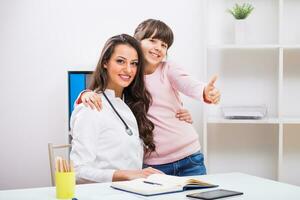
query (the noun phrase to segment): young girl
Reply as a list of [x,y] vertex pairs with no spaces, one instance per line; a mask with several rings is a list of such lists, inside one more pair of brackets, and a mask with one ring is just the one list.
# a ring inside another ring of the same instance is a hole
[[145,89],[143,76],[144,72],[143,59],[143,55],[138,42],[133,37],[124,34],[110,38],[104,46],[101,56],[93,75],[90,88],[99,94],[103,100],[104,109],[100,112],[98,112],[87,108],[81,105],[77,106],[73,112],[71,118],[71,126],[73,137],[72,144],[72,148],[70,156],[74,163],[77,182],[107,182],[124,180],[128,180],[136,178],[146,177],[151,174],[161,172],[152,168],[142,169],[142,162],[144,153],[143,144],[152,149],[154,145],[152,132],[153,128],[152,122],[147,119],[146,116],[151,98],[147,90]]
[[[172,31],[166,24],[161,21],[152,19],[149,19],[139,24],[135,31],[134,37],[141,42],[142,49],[144,54],[146,67],[145,68],[145,75],[146,85],[148,90],[152,96],[152,103],[146,116],[153,122],[155,127],[153,131],[154,135],[155,151],[149,154],[145,154],[144,159],[144,167],[150,166],[160,170],[167,174],[180,176],[197,175],[206,174],[203,155],[200,151],[200,145],[198,135],[192,125],[183,121],[179,121],[175,116],[177,110],[182,108],[182,103],[179,94],[179,92],[196,99],[203,100],[208,103],[217,104],[220,99],[220,94],[219,90],[215,88],[214,84],[217,78],[213,77],[206,86],[201,82],[194,79],[177,65],[167,61],[162,61],[166,58],[167,51],[172,45],[174,36]],[[92,92],[84,92],[81,97],[82,101],[87,105],[93,104],[98,107],[101,105],[101,98]]]

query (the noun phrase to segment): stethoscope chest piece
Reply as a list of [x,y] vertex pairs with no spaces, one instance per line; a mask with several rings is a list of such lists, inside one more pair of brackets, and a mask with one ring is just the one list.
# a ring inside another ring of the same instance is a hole
[[129,127],[127,128],[126,129],[126,133],[130,136],[134,135],[133,134],[132,131]]

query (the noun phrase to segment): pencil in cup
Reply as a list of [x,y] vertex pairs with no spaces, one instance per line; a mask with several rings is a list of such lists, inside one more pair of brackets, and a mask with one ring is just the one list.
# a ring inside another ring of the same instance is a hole
[[61,157],[56,157],[55,160],[55,166],[56,172],[74,172],[74,168],[73,163],[70,159],[70,162],[69,162]]
[[75,193],[75,175],[73,165],[73,164],[70,160],[70,164],[67,160],[60,158],[62,157],[57,157],[55,161],[56,169],[55,173],[56,191],[56,198],[59,199],[66,199],[73,198]]

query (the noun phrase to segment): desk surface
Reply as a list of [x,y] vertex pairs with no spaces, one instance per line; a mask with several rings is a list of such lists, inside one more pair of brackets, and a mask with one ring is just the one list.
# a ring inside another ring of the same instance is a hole
[[[240,173],[229,173],[225,174],[213,174],[198,177],[203,180],[214,184],[218,184],[219,188],[239,191],[244,192],[244,195],[240,196],[226,198],[224,199],[245,200],[300,200],[300,187],[265,179]],[[110,183],[100,183],[96,184],[76,185],[76,193],[75,197],[79,200],[97,200],[101,199],[110,200],[122,200],[126,199],[131,200],[140,200],[144,199],[155,200],[186,200],[191,199],[186,197],[186,194],[195,193],[195,192],[212,190],[213,189],[192,190],[176,193],[147,197],[142,196],[116,190],[110,187]],[[15,190],[4,190],[0,191],[0,200],[15,200],[19,199],[24,200],[55,200],[55,187],[46,187],[44,188],[21,189]]]

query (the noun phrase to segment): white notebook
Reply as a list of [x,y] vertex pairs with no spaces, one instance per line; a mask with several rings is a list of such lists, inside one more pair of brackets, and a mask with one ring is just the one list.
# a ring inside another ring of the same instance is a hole
[[189,177],[180,177],[161,174],[153,174],[145,178],[137,179],[129,181],[125,181],[115,182],[112,183],[111,187],[121,190],[146,196],[169,193],[178,192],[183,191],[189,189],[196,189],[207,188],[218,187],[215,185],[201,181],[201,180]]

